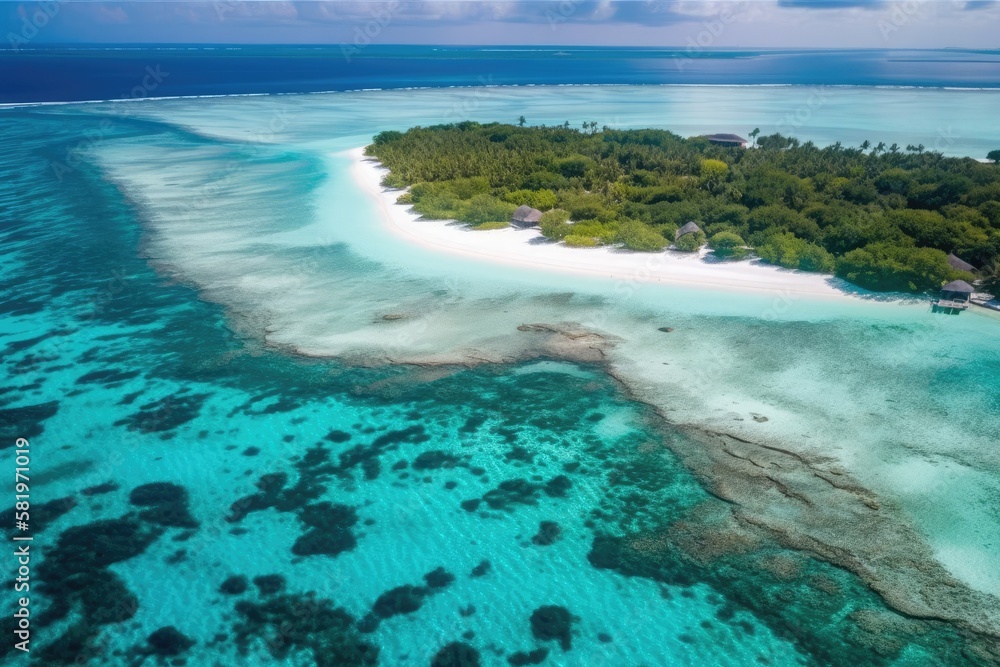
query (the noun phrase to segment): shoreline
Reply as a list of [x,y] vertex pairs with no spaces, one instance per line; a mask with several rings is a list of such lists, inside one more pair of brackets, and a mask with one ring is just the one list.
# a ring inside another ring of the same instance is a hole
[[[559,360],[594,362],[623,387],[627,395],[651,408],[663,423],[688,434],[690,443],[668,446],[715,496],[733,505],[733,517],[747,529],[764,530],[780,543],[852,571],[895,610],[909,617],[949,623],[990,654],[998,651],[1000,624],[995,595],[973,588],[950,573],[932,551],[927,539],[913,526],[897,502],[858,482],[838,461],[808,446],[788,446],[771,436],[753,437],[708,425],[677,421],[614,361],[615,340],[589,340],[584,347],[600,348],[594,358],[574,360],[573,347],[539,345]],[[652,255],[596,249],[560,248],[554,244],[532,245],[528,241],[541,235],[536,231],[505,229],[476,232],[449,221],[422,220],[406,206],[394,203],[399,191],[384,191],[379,181],[386,170],[356,149],[350,152],[353,178],[377,202],[389,232],[429,249],[516,266],[528,266],[562,273],[600,275],[642,267],[641,260]],[[754,285],[738,282],[741,272],[725,271],[734,265],[710,265],[694,257],[674,259],[669,252],[662,263],[673,270],[650,276],[648,282],[767,293],[795,290],[815,298],[863,303],[867,300],[835,289],[824,277],[743,262],[735,263],[763,274]],[[537,253],[553,249],[600,261],[602,268],[586,270],[574,261]],[[569,334],[555,326],[533,325],[525,329],[559,338]],[[712,281],[699,280],[703,273],[720,270]],[[504,235],[514,242],[478,241]],[[816,290],[815,279],[822,281],[822,289]]]
[[[830,283],[837,278],[829,274],[811,273],[771,266],[752,259],[711,263],[704,260],[708,252],[690,253],[669,250],[653,253],[632,252],[606,246],[594,248],[573,248],[545,239],[538,228],[520,229],[476,230],[456,221],[423,219],[409,206],[395,203],[402,190],[387,190],[381,186],[381,179],[388,171],[376,159],[365,156],[362,147],[345,152],[352,159],[351,172],[357,185],[377,202],[385,228],[393,235],[426,248],[471,259],[483,259],[499,264],[623,281],[638,282],[731,291],[747,291],[760,294],[806,296],[815,299],[845,301],[859,304],[870,300],[841,290]],[[890,303],[907,303],[907,298],[890,299]]]

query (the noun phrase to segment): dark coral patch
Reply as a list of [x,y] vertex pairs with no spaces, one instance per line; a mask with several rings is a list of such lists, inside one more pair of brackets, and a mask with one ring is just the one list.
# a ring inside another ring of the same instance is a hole
[[354,508],[345,505],[333,504],[325,501],[306,506],[299,514],[299,519],[310,528],[297,539],[292,548],[293,553],[300,556],[319,555],[335,556],[356,546],[357,540],[350,528],[357,523],[358,517]]
[[36,532],[43,530],[60,517],[72,510],[77,505],[77,501],[72,497],[64,497],[36,505],[32,503],[30,515],[32,523],[32,529]]
[[219,591],[226,595],[240,595],[247,591],[249,585],[248,578],[242,575],[234,575],[227,578],[220,586]]
[[199,415],[202,405],[212,394],[176,394],[140,406],[138,413],[114,422],[115,426],[125,426],[130,430],[135,430],[145,433],[160,433],[172,430],[195,419]]
[[[334,607],[330,600],[317,599],[313,593],[302,595],[287,594],[268,598],[260,604],[241,599],[234,607],[240,619],[233,626],[234,641],[240,654],[245,657],[253,647],[264,645],[275,661],[285,661],[292,653],[311,658],[310,662],[318,667],[363,667],[376,665],[378,661],[378,648],[362,639],[355,628],[355,619],[343,609]],[[274,641],[274,631],[280,627],[281,641]]]
[[94,629],[84,623],[77,623],[69,628],[61,635],[51,642],[43,646],[37,653],[40,664],[62,665],[85,664],[90,660],[98,658],[98,651],[92,644]]
[[253,578],[253,582],[262,596],[274,595],[284,590],[286,583],[285,577],[279,574],[272,574],[268,575],[261,575]]
[[513,446],[504,456],[505,462],[510,463],[515,461],[530,464],[534,463],[534,454],[527,449],[521,446]]
[[533,536],[532,540],[533,544],[540,546],[550,546],[561,538],[561,529],[557,523],[552,521],[541,521],[538,532]]
[[285,472],[264,474],[256,483],[259,492],[244,497],[234,501],[230,507],[230,512],[226,520],[232,522],[241,521],[249,513],[273,507],[279,502],[280,494],[287,483],[289,477]]
[[380,470],[379,458],[383,453],[397,449],[399,445],[404,443],[417,444],[428,441],[431,437],[426,434],[424,427],[420,425],[414,425],[405,429],[389,431],[377,437],[368,446],[358,445],[340,454],[338,466],[333,471],[345,477],[356,467],[361,467],[365,477],[369,481],[377,478]]
[[111,564],[130,559],[143,553],[161,534],[158,530],[150,529],[131,519],[104,520],[69,528],[60,535],[55,547],[49,547],[40,568],[44,573],[43,578],[62,579],[71,574],[105,568]]
[[468,512],[473,512],[477,510],[481,503],[480,499],[476,498],[463,501],[460,505],[462,509]]
[[545,486],[545,493],[551,497],[565,497],[567,492],[572,488],[572,481],[565,475],[559,475],[548,481]]
[[67,586],[77,590],[77,594],[83,608],[87,622],[98,625],[121,623],[133,617],[140,606],[138,598],[115,573],[108,571],[100,571],[90,574],[75,575],[73,581],[67,581]]
[[87,496],[92,496],[110,493],[119,489],[118,484],[112,481],[109,481],[104,483],[84,488],[81,492],[82,495]]
[[548,605],[536,609],[532,614],[530,619],[533,637],[540,640],[557,640],[564,651],[571,650],[572,629],[573,617],[565,607],[554,605]]
[[43,422],[55,415],[58,410],[59,404],[58,400],[50,402],[14,408],[0,409],[0,449],[4,449],[15,445],[17,438],[25,438],[29,440],[42,434],[44,429]]
[[412,465],[414,469],[419,470],[451,469],[463,463],[463,458],[440,450],[431,450],[420,453],[414,460]]
[[487,560],[483,560],[476,566],[472,570],[470,576],[474,578],[482,577],[489,573],[491,569],[491,563]]
[[479,667],[480,663],[480,652],[473,647],[467,644],[460,642],[453,642],[442,648],[434,657],[431,662],[431,667]]
[[136,487],[130,494],[129,499],[130,503],[140,506],[153,506],[177,502],[187,502],[187,492],[183,487],[169,482],[154,482]]
[[147,641],[149,648],[149,652],[155,655],[167,657],[177,656],[185,652],[193,646],[195,642],[176,629],[174,626],[166,626],[160,628],[148,636]]
[[336,556],[343,552],[352,550],[357,544],[356,538],[348,531],[339,531],[325,532],[313,529],[306,532],[298,538],[291,548],[294,555],[303,556],[323,555]]
[[496,489],[489,490],[481,499],[493,509],[502,510],[509,510],[515,504],[532,505],[536,504],[539,496],[540,486],[521,478],[502,481]]
[[110,368],[89,372],[81,376],[76,380],[75,384],[79,385],[84,384],[102,384],[107,387],[114,387],[119,385],[140,375],[140,371],[127,371]]
[[349,441],[352,437],[350,433],[340,430],[333,429],[327,434],[324,439],[330,442],[337,443],[343,443]]
[[534,665],[541,664],[546,658],[549,652],[548,648],[541,647],[529,652],[518,652],[514,653],[507,658],[508,663],[515,667],[522,667],[528,665]]
[[429,591],[424,587],[408,585],[403,585],[385,592],[377,598],[372,608],[372,612],[380,619],[386,619],[398,615],[412,613],[416,611],[422,606],[424,598],[428,595]]
[[447,571],[443,567],[439,567],[434,570],[423,577],[428,586],[433,589],[438,589],[446,587],[452,583],[455,579],[454,575]]
[[474,415],[467,418],[463,426],[459,428],[459,433],[473,433],[479,429],[485,422],[488,417],[484,414],[480,415]]
[[168,482],[157,482],[139,486],[132,490],[129,499],[132,504],[148,508],[139,513],[140,519],[166,527],[196,528],[200,525],[190,514],[188,507],[188,493],[184,487]]

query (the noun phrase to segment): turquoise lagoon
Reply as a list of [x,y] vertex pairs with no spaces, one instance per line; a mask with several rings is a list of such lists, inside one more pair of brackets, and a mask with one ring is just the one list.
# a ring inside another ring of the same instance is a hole
[[[31,438],[36,567],[32,658],[42,663],[132,664],[180,658],[191,664],[372,664],[428,665],[445,646],[460,641],[493,666],[543,648],[549,665],[988,664],[996,661],[1000,586],[1000,321],[987,315],[933,316],[925,302],[860,295],[849,301],[600,280],[475,262],[409,245],[386,232],[375,203],[355,186],[347,153],[381,130],[468,119],[668,128],[685,135],[762,128],[824,143],[920,143],[949,154],[981,156],[1000,144],[994,91],[794,87],[577,87],[418,90],[61,105],[3,110],[0,198],[3,228],[0,417],[4,439]],[[571,324],[600,334],[608,357],[599,364],[552,345],[551,335],[518,326]],[[569,610],[569,634],[561,626],[532,629],[532,613],[548,605]],[[220,592],[227,578],[284,576],[279,592],[251,582],[243,593]],[[194,642],[154,640],[149,635],[168,625]]]

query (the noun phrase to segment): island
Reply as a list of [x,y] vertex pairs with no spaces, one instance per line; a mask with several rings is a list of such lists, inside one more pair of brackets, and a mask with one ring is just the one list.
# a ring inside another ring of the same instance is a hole
[[917,144],[905,147],[866,141],[856,148],[837,143],[823,147],[791,137],[751,133],[751,141],[718,141],[711,136],[685,138],[663,129],[618,130],[588,122],[578,129],[563,125],[550,127],[470,122],[380,132],[363,152],[389,170],[382,182],[384,187],[407,190],[396,199],[427,219],[456,220],[478,230],[535,227],[552,242],[578,248],[614,246],[634,252],[697,251],[707,245],[718,261],[739,260],[752,256],[775,266],[837,276],[866,290],[918,293],[940,290],[943,285],[961,280],[985,292],[998,293],[996,264],[1000,248],[1000,168],[991,151],[991,161],[948,157]]

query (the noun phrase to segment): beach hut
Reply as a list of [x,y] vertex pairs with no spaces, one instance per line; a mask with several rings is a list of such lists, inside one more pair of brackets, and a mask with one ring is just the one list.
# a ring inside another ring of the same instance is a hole
[[542,212],[527,205],[523,205],[516,209],[512,216],[511,223],[514,226],[520,228],[527,228],[537,226],[542,216]]
[[698,225],[693,221],[689,221],[675,232],[675,241],[679,239],[683,236],[690,233],[696,233],[702,231]]
[[968,308],[971,296],[975,290],[973,287],[966,282],[961,280],[956,280],[945,285],[941,290],[940,297],[934,304],[935,311],[939,309],[949,312],[964,310]]
[[972,265],[966,262],[952,253],[948,254],[948,263],[955,269],[961,271],[972,273],[976,273],[977,269]]
[[733,134],[722,133],[718,134],[707,135],[706,138],[710,143],[721,146],[730,147],[735,147],[746,148],[747,140],[737,135]]

